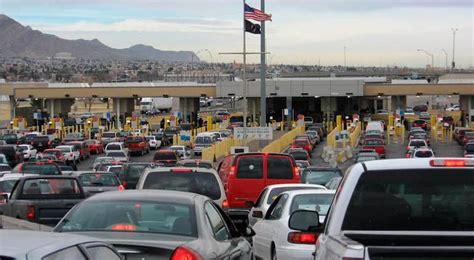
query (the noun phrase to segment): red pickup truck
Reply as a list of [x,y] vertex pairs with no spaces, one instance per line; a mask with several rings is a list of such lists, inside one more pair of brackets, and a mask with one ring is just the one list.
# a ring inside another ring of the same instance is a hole
[[372,138],[374,139],[365,139],[361,149],[374,149],[379,154],[381,158],[385,158],[385,144],[383,139],[378,139]]
[[127,137],[125,141],[125,145],[129,150],[130,153],[137,153],[141,155],[143,155],[150,152],[150,147],[148,142],[145,137],[139,136],[135,136],[131,137]]

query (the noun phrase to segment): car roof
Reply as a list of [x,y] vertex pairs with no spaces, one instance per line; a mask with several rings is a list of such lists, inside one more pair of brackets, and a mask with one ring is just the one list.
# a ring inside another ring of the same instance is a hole
[[282,192],[281,194],[287,194],[292,197],[297,195],[310,194],[335,194],[336,190],[320,189],[306,189],[304,190],[294,190]]
[[294,183],[292,184],[279,184],[269,185],[268,184],[267,189],[271,189],[287,187],[314,187],[315,189],[319,189],[326,190],[327,188],[322,185],[312,184]]
[[0,180],[6,180],[19,179],[24,177],[33,176],[41,176],[37,174],[23,173],[25,174],[19,173],[7,173],[5,174],[0,174]]
[[29,252],[36,249],[40,249],[45,247],[49,247],[53,245],[57,245],[59,250],[60,247],[64,248],[73,245],[91,242],[97,242],[101,240],[90,237],[72,234],[45,232],[33,231],[0,229],[0,237],[7,238],[9,239],[1,239],[0,247],[0,251],[3,256],[24,256]]
[[93,196],[87,199],[86,201],[111,201],[136,200],[158,202],[173,202],[185,204],[194,204],[195,197],[204,197],[204,196],[193,193],[177,191],[165,190],[160,190],[144,189],[142,190],[135,190],[113,191],[104,193],[100,193]]
[[380,170],[393,170],[393,169],[397,170],[418,169],[445,169],[449,168],[454,169],[452,168],[463,169],[468,169],[472,172],[472,167],[468,168],[468,167],[462,168],[464,167],[434,167],[430,165],[430,162],[434,160],[465,160],[474,161],[473,159],[457,158],[453,158],[448,157],[444,158],[419,158],[415,160],[411,159],[401,159],[379,160],[362,163],[365,165],[366,169],[370,171],[375,170],[375,171]]

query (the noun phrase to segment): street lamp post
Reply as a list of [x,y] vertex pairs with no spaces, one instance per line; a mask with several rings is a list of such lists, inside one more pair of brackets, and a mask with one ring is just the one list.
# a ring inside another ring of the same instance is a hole
[[445,55],[445,66],[447,70],[448,68],[448,54],[446,50],[445,49],[441,49],[441,50]]
[[423,52],[430,57],[431,57],[431,69],[434,69],[434,55],[431,53],[423,49],[417,49],[417,51],[422,52]]
[[452,29],[453,37],[453,51],[452,64],[452,68],[454,71],[455,67],[455,42],[456,32],[459,30],[456,28],[452,28],[451,31]]

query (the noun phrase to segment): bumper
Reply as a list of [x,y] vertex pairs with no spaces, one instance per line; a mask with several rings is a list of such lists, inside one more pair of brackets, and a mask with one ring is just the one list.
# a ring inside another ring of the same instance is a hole
[[277,255],[278,259],[283,259],[302,260],[312,259],[315,257],[311,254],[315,251],[315,246],[313,245],[300,245],[294,244],[296,245],[290,245],[279,247],[276,248]]

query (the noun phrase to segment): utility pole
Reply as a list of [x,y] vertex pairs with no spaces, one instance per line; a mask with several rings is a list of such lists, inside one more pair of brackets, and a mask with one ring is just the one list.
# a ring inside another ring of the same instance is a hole
[[[261,61],[260,78],[260,114],[260,127],[265,127],[266,125],[266,117],[267,119],[266,110],[266,70],[267,72],[266,63],[266,56],[265,52],[266,52],[265,29],[265,21],[261,21],[261,52],[260,56]],[[265,13],[265,0],[261,0],[261,11]]]
[[416,49],[418,50],[416,51],[423,52],[430,57],[431,57],[431,68],[433,71],[434,67],[434,55],[431,53],[423,49]]
[[456,28],[452,28],[451,31],[452,29],[453,37],[453,49],[452,64],[452,68],[454,71],[455,67],[455,42],[456,32],[459,30]]

